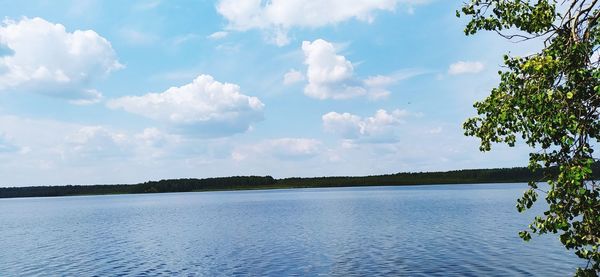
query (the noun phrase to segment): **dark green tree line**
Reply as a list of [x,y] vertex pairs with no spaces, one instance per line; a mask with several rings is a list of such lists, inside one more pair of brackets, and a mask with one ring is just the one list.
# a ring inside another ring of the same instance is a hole
[[[362,176],[317,177],[303,178],[293,178],[275,179],[269,176],[242,176],[198,179],[192,178],[151,181],[137,184],[95,185],[38,186],[28,187],[0,187],[0,198],[62,196],[83,195],[120,194],[149,193],[229,190],[260,189],[292,188],[344,187],[361,186],[396,186],[438,184],[506,183],[519,182],[525,182],[531,179],[543,180],[556,175],[559,169],[553,168],[535,172],[523,167],[515,168],[483,169],[472,169],[441,172],[424,172],[400,173],[384,175]],[[593,167],[595,172],[600,172],[600,164],[596,163]]]

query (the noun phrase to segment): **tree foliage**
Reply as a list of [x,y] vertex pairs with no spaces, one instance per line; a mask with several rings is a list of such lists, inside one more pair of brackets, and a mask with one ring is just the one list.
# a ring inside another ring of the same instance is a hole
[[541,191],[534,179],[529,184],[529,188],[518,201],[517,209],[521,212],[531,207],[541,193],[545,194],[548,210],[536,218],[526,231],[519,232],[524,240],[531,240],[531,234],[560,233],[560,240],[567,249],[572,249],[581,258],[587,260],[587,267],[577,269],[576,276],[597,276],[600,272],[600,186],[592,178],[593,152],[600,139],[600,75],[598,50],[600,43],[600,29],[598,22],[600,15],[598,0],[564,0],[560,2],[547,0],[472,0],[457,11],[457,16],[465,15],[470,19],[465,29],[466,35],[472,35],[482,30],[493,31],[510,41],[537,40],[544,44],[540,51],[525,57],[504,56],[505,68],[499,72],[500,82],[486,99],[473,105],[479,115],[464,122],[465,135],[478,137],[481,141],[480,150],[489,151],[493,143],[505,143],[513,147],[519,137],[534,150],[530,155],[530,169],[558,167],[558,174],[548,180],[549,191]]

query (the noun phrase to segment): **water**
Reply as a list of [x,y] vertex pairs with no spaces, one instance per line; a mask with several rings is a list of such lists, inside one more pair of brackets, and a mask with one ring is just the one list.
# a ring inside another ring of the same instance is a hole
[[292,275],[327,276],[454,276],[516,276],[520,275],[559,276],[571,275],[582,262],[564,249],[555,237],[536,237],[529,243],[522,242],[517,234],[536,213],[519,214],[514,207],[516,198],[526,187],[522,184],[490,184],[480,185],[344,188],[128,195],[9,199],[0,200],[0,276],[148,276],[165,275],[188,276],[288,276]]

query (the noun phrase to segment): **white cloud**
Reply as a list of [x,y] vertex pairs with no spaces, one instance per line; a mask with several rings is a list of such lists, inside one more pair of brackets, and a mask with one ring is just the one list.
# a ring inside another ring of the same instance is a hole
[[175,157],[183,153],[190,154],[194,152],[191,144],[185,144],[183,139],[179,136],[166,133],[154,127],[146,128],[139,133],[118,131],[108,127],[102,126],[78,126],[74,129],[70,130],[64,135],[63,142],[55,146],[63,161],[72,164],[89,164],[108,159],[124,161],[155,161],[160,158],[171,157]]
[[390,76],[376,75],[378,76],[371,76],[364,80],[365,85],[372,87],[384,87],[392,84],[397,81],[392,77]]
[[62,24],[54,24],[40,18],[24,18],[19,21],[5,20],[0,27],[0,45],[11,50],[11,55],[0,56],[0,91],[28,91],[76,101],[97,101],[100,96],[98,92],[89,87],[93,81],[123,67],[118,61],[109,41],[102,37],[92,30],[68,32]]
[[[4,177],[4,183],[18,186],[25,185],[134,183],[146,181],[173,178],[197,178],[237,175],[272,175],[276,177],[337,175],[363,175],[405,171],[439,170],[523,165],[527,164],[527,145],[519,145],[515,148],[503,147],[489,153],[479,153],[475,139],[464,137],[461,128],[453,124],[405,124],[390,128],[401,129],[402,139],[394,143],[371,143],[358,139],[342,139],[329,145],[310,138],[288,138],[270,139],[247,144],[242,141],[248,136],[223,138],[199,139],[167,133],[155,128],[132,130],[116,130],[108,126],[90,126],[45,119],[31,119],[0,115],[0,133],[5,133],[4,142],[19,147],[18,151],[0,153],[1,160],[0,175]],[[443,135],[430,135],[429,130],[436,125],[443,128]],[[437,145],[437,147],[422,147],[425,145]],[[359,117],[360,121],[367,120]]]
[[348,99],[362,96],[366,96],[370,99],[375,100],[386,98],[390,93],[387,87],[399,81],[413,77],[423,73],[422,71],[416,70],[408,70],[402,71],[389,75],[380,75],[369,77],[364,80],[357,78],[354,73],[354,67],[352,63],[343,56],[337,54],[333,44],[322,39],[318,39],[312,42],[306,41],[302,42],[302,48],[305,58],[304,62],[307,66],[307,74],[308,83],[305,87],[304,92],[307,96],[318,99]]
[[426,2],[421,0],[321,0],[317,1],[297,0],[275,0],[271,1],[251,0],[221,0],[217,5],[217,11],[229,22],[228,29],[242,31],[253,29],[263,30],[267,35],[269,41],[281,46],[289,43],[288,32],[292,27],[306,27],[313,28],[332,25],[349,20],[354,19],[371,23],[374,19],[377,11],[394,11],[400,3],[410,6]]
[[357,138],[361,133],[361,125],[364,124],[362,118],[359,116],[347,113],[330,112],[322,116],[323,127],[326,132],[337,134],[345,138]]
[[368,92],[353,78],[354,69],[352,63],[343,56],[337,55],[333,44],[321,39],[318,39],[313,42],[305,41],[301,44],[305,57],[304,63],[308,66],[307,73],[308,83],[304,91],[307,96],[319,99],[346,99],[364,95]]
[[88,160],[118,157],[123,155],[131,148],[127,147],[128,139],[127,135],[113,132],[102,126],[85,126],[72,133],[67,135],[65,140],[66,144],[62,151],[63,156],[70,159],[84,159]]
[[290,69],[290,71],[289,71],[284,75],[283,82],[285,85],[289,85],[299,82],[306,80],[303,73],[299,71],[294,69]]
[[156,128],[146,128],[140,133],[135,135],[135,139],[143,143],[144,145],[158,147],[162,146],[173,140],[179,142],[180,138],[172,135],[166,134]]
[[280,138],[276,139],[268,139],[255,144],[238,147],[231,152],[231,158],[236,161],[241,161],[251,157],[255,159],[258,157],[273,157],[282,160],[290,160],[305,159],[313,157],[317,155],[321,152],[322,144],[320,141],[314,139],[302,138]]
[[319,149],[321,145],[320,141],[314,139],[298,138],[283,138],[279,139],[268,140],[266,143],[267,148],[275,155],[279,157],[309,157],[317,155],[319,153]]
[[[229,138],[197,139],[167,133],[154,127],[141,130],[129,130],[115,129],[109,126],[91,126],[46,119],[31,119],[14,116],[0,115],[0,133],[7,134],[0,141],[0,145],[4,144],[11,145],[11,152],[0,153],[0,158],[3,163],[0,169],[0,175],[5,177],[4,184],[25,185],[134,183],[165,178],[200,177],[222,176],[231,175],[231,162],[230,155],[233,143]],[[199,166],[204,166],[206,171],[198,172]]]
[[141,96],[127,96],[109,101],[108,106],[113,109],[120,109],[168,124],[184,132],[191,132],[203,136],[223,136],[246,131],[254,123],[262,120],[264,104],[257,98],[245,95],[240,92],[239,86],[228,83],[220,83],[208,75],[200,75],[192,83],[179,87],[172,87],[161,93],[151,93]]
[[409,114],[406,110],[401,110],[397,109],[390,112],[380,109],[371,117],[363,118],[353,114],[332,112],[322,115],[323,127],[326,132],[336,134],[345,139],[349,139],[362,142],[385,142],[396,141],[398,138],[398,128]]
[[207,37],[208,39],[215,40],[219,40],[224,38],[227,37],[228,33],[229,32],[221,31],[217,31],[219,32],[215,32],[208,36]]
[[101,166],[107,160],[124,162],[139,161],[156,161],[156,158],[179,155],[183,153],[190,153],[193,144],[182,145],[180,136],[165,133],[155,128],[146,128],[140,132],[117,130],[107,126],[90,126],[50,120],[28,119],[11,116],[0,116],[0,125],[6,130],[7,136],[0,135],[0,154],[4,148],[11,149],[11,154],[17,151],[21,154],[27,154],[29,159],[26,163],[33,165],[41,163],[46,167],[53,166],[86,166],[90,165]]
[[69,100],[69,103],[76,105],[88,105],[97,103],[101,101],[103,97],[103,96],[100,92],[94,89],[87,89],[82,91],[82,95],[86,96],[85,98],[79,99]]
[[190,145],[186,145],[184,139],[177,135],[166,133],[156,128],[153,127],[149,128],[145,128],[142,132],[130,135],[130,143],[136,151],[135,155],[139,158],[145,158],[148,160],[155,161],[159,158],[174,157],[182,154],[198,154],[191,150]]
[[449,66],[448,72],[450,75],[471,74],[479,73],[479,72],[483,71],[484,67],[485,67],[483,63],[479,62],[461,61],[457,61],[459,62],[454,63]]
[[368,98],[372,100],[376,100],[383,99],[387,98],[391,93],[386,87],[393,85],[398,82],[407,79],[420,75],[425,73],[425,71],[416,69],[407,70],[399,71],[393,74],[389,75],[381,75],[371,76],[364,80],[363,82],[368,91]]
[[387,98],[391,93],[386,87],[398,81],[390,76],[377,75],[367,78],[364,82],[367,87],[370,87],[369,99],[373,100],[377,100]]

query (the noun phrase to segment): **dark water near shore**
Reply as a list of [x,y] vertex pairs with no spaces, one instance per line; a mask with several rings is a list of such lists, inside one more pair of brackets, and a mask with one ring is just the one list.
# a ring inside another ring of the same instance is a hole
[[536,237],[529,243],[522,242],[517,234],[542,207],[525,215],[516,212],[515,200],[525,188],[525,184],[488,184],[476,185],[310,189],[99,196],[15,199],[0,200],[0,276],[148,276],[165,275],[188,276],[265,276],[314,275],[333,276],[432,276],[517,276],[521,275],[554,276],[571,275],[582,262],[563,248],[555,237]]

